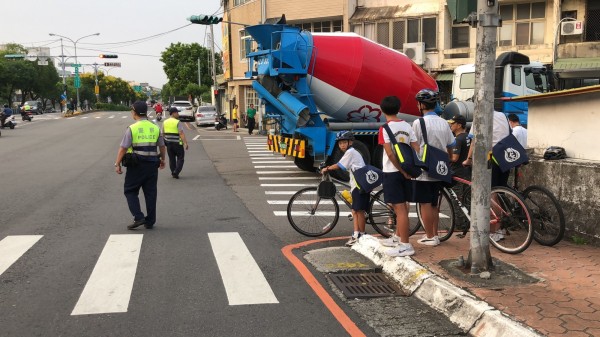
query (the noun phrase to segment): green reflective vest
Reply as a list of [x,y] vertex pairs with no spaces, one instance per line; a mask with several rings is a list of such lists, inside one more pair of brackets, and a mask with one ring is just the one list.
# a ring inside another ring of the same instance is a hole
[[133,153],[143,157],[152,157],[156,158],[159,154],[157,149],[160,132],[159,127],[153,123],[147,120],[141,120],[129,126],[132,134],[132,145],[128,150],[129,153]]
[[178,126],[180,121],[177,119],[170,117],[172,118],[169,118],[163,122],[163,129],[165,142],[172,143],[176,143],[177,141],[180,145],[184,145],[179,134]]

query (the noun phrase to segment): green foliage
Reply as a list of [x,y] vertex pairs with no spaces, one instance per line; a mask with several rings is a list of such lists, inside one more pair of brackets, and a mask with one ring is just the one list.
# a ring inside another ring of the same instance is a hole
[[[210,87],[212,84],[212,73],[209,69],[210,59],[209,61],[210,50],[196,43],[188,44],[176,43],[169,46],[161,55],[161,60],[164,64],[163,68],[169,80],[169,81],[163,88],[162,93],[163,101],[167,101],[169,96],[185,96],[192,95],[193,97],[204,96],[210,97]],[[220,55],[215,53],[216,73],[222,73],[222,61]],[[200,60],[200,70],[202,87],[198,86],[198,60]]]
[[585,245],[587,244],[587,240],[585,238],[575,235],[573,235],[572,238],[573,242],[578,245]]
[[97,103],[96,105],[96,109],[100,110],[113,111],[129,111],[131,108],[128,106],[118,104],[106,103]]

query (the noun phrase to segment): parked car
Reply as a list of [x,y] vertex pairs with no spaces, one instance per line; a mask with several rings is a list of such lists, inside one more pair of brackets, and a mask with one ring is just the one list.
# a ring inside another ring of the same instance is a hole
[[38,115],[43,113],[42,103],[38,101],[26,101],[20,108],[24,110],[25,105],[28,105],[32,108],[28,111],[30,111],[30,113]]
[[217,115],[217,111],[216,107],[211,105],[212,106],[202,106],[198,107],[196,111],[195,116],[196,125],[198,126],[207,125],[214,126],[216,117]]
[[183,121],[188,120],[193,121],[194,119],[194,106],[188,101],[174,101],[170,106],[170,108],[175,107],[178,109],[179,113],[179,119]]

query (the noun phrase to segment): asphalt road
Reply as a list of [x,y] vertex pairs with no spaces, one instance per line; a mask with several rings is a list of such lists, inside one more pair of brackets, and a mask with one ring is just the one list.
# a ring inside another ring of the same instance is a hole
[[[0,166],[3,173],[0,208],[0,336],[348,336],[347,332],[281,252],[282,246],[308,240],[292,230],[286,219],[277,213],[282,205],[271,205],[266,190],[298,190],[286,183],[315,184],[316,178],[295,168],[282,168],[287,171],[282,177],[306,177],[297,181],[260,179],[256,166],[271,166],[253,163],[260,152],[256,145],[265,137],[195,127],[191,122],[185,132],[191,145],[179,180],[172,179],[168,167],[159,174],[158,219],[154,229],[127,230],[125,226],[132,221],[122,191],[124,175],[114,173],[114,159],[125,128],[133,122],[129,112],[94,112],[71,118],[61,118],[59,114],[36,115],[32,123],[21,122],[15,130],[3,130],[0,139]],[[358,329],[367,336],[392,335],[454,335],[459,333],[439,315],[419,306],[414,299],[387,300],[350,302],[334,294],[324,276],[315,272],[315,276]],[[329,237],[348,235],[351,224],[343,218]],[[375,323],[383,320],[387,330],[380,330]],[[399,328],[387,320],[401,322],[405,329]],[[343,245],[342,240],[331,245]],[[263,168],[272,171],[279,168]]]

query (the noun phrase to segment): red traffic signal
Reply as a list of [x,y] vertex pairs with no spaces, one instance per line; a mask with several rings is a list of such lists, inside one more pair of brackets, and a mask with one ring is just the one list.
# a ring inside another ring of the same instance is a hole
[[112,54],[101,54],[100,53],[99,58],[118,58],[118,55]]

